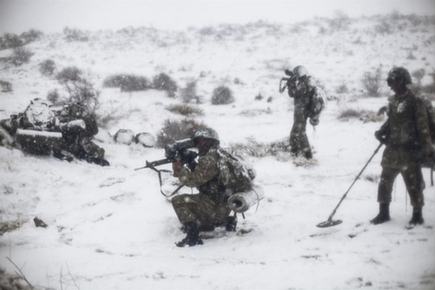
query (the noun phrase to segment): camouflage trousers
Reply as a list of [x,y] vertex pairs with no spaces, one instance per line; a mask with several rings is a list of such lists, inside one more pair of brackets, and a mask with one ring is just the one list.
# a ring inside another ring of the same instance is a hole
[[214,201],[204,194],[182,194],[172,198],[172,204],[175,211],[180,222],[183,224],[190,222],[195,222],[200,230],[213,230],[215,226],[225,223],[227,218],[231,212],[231,210],[226,204],[218,203]]
[[418,165],[409,165],[405,170],[387,167],[383,167],[381,178],[378,189],[378,203],[384,203],[389,204],[392,199],[392,193],[394,181],[400,172],[404,180],[410,199],[411,205],[414,207],[420,207],[424,206],[424,198],[423,191],[425,187],[425,183],[423,177],[421,167]]
[[97,145],[93,142],[92,142],[90,138],[81,138],[79,139],[73,141],[75,142],[70,142],[66,144],[65,145],[63,149],[67,150],[73,154],[78,158],[82,159],[93,158],[104,158],[105,152],[105,150]]
[[290,133],[290,139],[291,153],[297,156],[302,155],[308,158],[311,158],[312,156],[311,148],[306,133],[306,124],[307,120],[305,119],[299,120],[301,119],[295,119],[295,120]]

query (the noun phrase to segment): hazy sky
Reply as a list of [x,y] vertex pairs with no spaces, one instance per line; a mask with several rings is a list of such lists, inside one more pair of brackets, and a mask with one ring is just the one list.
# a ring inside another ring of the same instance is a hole
[[388,14],[396,10],[402,14],[435,15],[435,0],[280,0],[259,0],[255,1],[245,0],[142,0],[0,0],[0,34],[7,32],[18,34],[33,28],[43,31],[44,33],[59,32],[65,27],[93,30],[112,28],[118,29],[130,26],[151,26],[161,29],[168,29],[183,30],[190,26],[200,27],[222,23],[245,23],[260,20],[271,22],[289,23],[319,16],[333,17],[334,13],[340,11],[351,17],[363,15]]

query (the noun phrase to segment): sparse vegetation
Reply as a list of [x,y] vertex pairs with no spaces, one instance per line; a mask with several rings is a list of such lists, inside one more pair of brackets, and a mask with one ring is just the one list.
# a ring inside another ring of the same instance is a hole
[[206,124],[199,123],[192,119],[185,119],[181,121],[166,120],[163,127],[157,136],[157,142],[156,146],[162,148],[169,144],[175,143],[175,141],[193,137],[196,131],[200,129],[207,128]]
[[349,92],[349,90],[346,84],[347,83],[342,83],[342,84],[337,87],[336,86],[335,92],[338,94],[345,94]]
[[200,99],[199,98],[197,95],[196,82],[194,81],[187,83],[185,88],[181,89],[180,96],[183,102],[185,103],[189,103],[193,100],[197,101],[196,102],[196,103],[200,103]]
[[142,91],[147,90],[151,88],[150,82],[147,78],[143,76],[139,76],[131,74],[120,74],[116,75],[110,76],[103,81],[103,87],[120,88],[122,92]]
[[0,38],[0,49],[7,49],[14,48],[25,45],[34,41],[38,40],[43,34],[43,33],[39,31],[34,29],[30,29],[29,31],[25,32],[18,36],[18,35],[11,33],[6,33],[1,37]]
[[0,80],[1,93],[2,92],[12,92],[12,84],[8,81]]
[[63,30],[64,35],[66,40],[69,42],[77,41],[81,42],[85,42],[89,40],[89,37],[87,33],[81,30],[73,28],[65,27]]
[[256,141],[254,138],[248,138],[247,142],[241,143],[231,143],[227,149],[231,152],[236,153],[242,155],[246,154],[247,155],[255,157],[263,157],[272,156],[276,158],[281,161],[286,161],[291,159],[289,142],[287,139],[269,143],[264,143]]
[[14,46],[12,55],[9,59],[9,60],[12,64],[16,66],[20,66],[30,61],[30,59],[34,54],[31,50],[23,46],[17,46],[19,47],[15,47]]
[[203,115],[203,110],[199,108],[190,106],[185,104],[173,104],[175,105],[171,105],[166,109],[173,113],[182,115],[188,117],[196,116],[200,116]]
[[55,89],[50,91],[49,91],[46,98],[49,101],[54,105],[61,105],[61,96],[59,94],[57,89]]
[[211,102],[213,105],[220,105],[229,104],[235,101],[234,100],[234,99],[232,91],[227,87],[225,86],[221,86],[214,89],[212,97]]
[[56,74],[56,78],[60,85],[66,90],[69,95],[68,101],[79,102],[87,106],[90,111],[94,112],[98,108],[99,104],[99,98],[100,92],[96,90],[91,82],[90,83],[89,77],[85,76],[81,70],[76,67],[67,67]]
[[380,68],[378,68],[375,73],[369,72],[365,72],[363,77],[361,81],[363,88],[366,92],[368,97],[379,97],[380,95],[382,84],[382,73]]
[[172,98],[176,97],[175,96],[176,91],[177,93],[178,87],[175,81],[168,75],[164,73],[160,73],[160,74],[154,77],[153,79],[152,86],[154,89],[166,91],[168,93],[168,97]]
[[56,69],[56,65],[54,61],[50,59],[46,59],[48,60],[45,60],[39,64],[39,70],[42,75],[47,76],[52,76],[54,73]]
[[382,121],[384,117],[383,115],[376,112],[365,110],[358,110],[350,108],[351,109],[345,109],[341,111],[338,117],[338,119],[344,120],[347,121],[351,119],[357,119],[363,121],[364,123],[371,122],[378,122]]

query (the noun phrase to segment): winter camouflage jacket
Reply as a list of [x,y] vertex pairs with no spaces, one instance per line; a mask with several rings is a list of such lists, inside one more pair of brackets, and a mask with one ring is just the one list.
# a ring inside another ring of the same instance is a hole
[[294,99],[294,106],[295,108],[294,113],[294,117],[295,121],[306,121],[308,117],[314,117],[319,114],[322,108],[317,108],[317,102],[314,102],[315,99],[321,98],[321,95],[311,79],[312,78],[308,78],[302,82],[294,83],[294,85],[289,87],[288,92],[289,96]]
[[194,170],[192,171],[185,167],[178,168],[174,175],[178,177],[183,184],[189,187],[196,187],[201,194],[205,194],[217,203],[226,203],[226,199],[233,193],[250,188],[252,185],[252,177],[248,170],[246,172],[238,172],[238,174],[246,173],[246,178],[236,177],[228,165],[230,163],[228,159],[234,157],[230,154],[221,148],[213,148],[205,156],[200,156],[199,161]]
[[220,172],[218,164],[220,158],[217,149],[212,149],[205,155],[200,157],[197,165],[194,171],[192,171],[185,167],[179,167],[174,173],[185,186],[192,187],[196,187],[200,193],[206,195],[216,202],[223,202],[224,194],[226,189],[223,185],[220,180]]
[[384,151],[381,165],[384,167],[401,168],[405,167],[410,164],[421,164],[428,156],[432,149],[428,118],[426,106],[423,100],[415,96],[409,90],[401,96],[394,95],[389,101],[388,112],[388,119],[382,126],[379,131],[380,134],[386,137],[386,147]]

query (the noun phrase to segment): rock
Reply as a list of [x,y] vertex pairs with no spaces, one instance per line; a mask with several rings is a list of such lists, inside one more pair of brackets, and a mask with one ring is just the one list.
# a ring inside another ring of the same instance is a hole
[[144,146],[145,147],[152,148],[150,147],[155,147],[156,143],[156,139],[152,134],[144,132],[140,133],[135,136],[135,142]]
[[130,145],[133,141],[134,137],[134,133],[132,130],[126,129],[119,129],[115,135],[114,138],[115,142],[123,144]]

